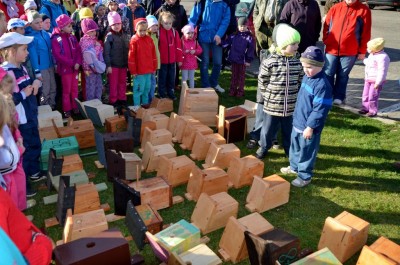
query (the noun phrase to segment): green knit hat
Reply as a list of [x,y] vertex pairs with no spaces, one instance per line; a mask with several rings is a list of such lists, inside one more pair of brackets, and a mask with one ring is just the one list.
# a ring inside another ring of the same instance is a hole
[[275,48],[276,51],[279,52],[290,44],[299,43],[301,39],[299,32],[295,29],[287,24],[282,23],[275,26],[272,36]]

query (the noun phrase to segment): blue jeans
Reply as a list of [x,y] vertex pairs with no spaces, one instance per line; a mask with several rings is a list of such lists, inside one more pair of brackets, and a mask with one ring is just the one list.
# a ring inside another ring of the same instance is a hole
[[290,168],[298,173],[298,177],[304,180],[311,180],[315,163],[320,144],[320,140],[321,134],[313,134],[312,138],[308,140],[303,137],[303,134],[298,132],[293,128],[291,138],[290,151],[289,156]]
[[155,91],[156,85],[156,74],[151,74],[151,82],[149,94],[149,98],[148,102],[151,103],[153,98],[154,98]]
[[286,155],[289,156],[290,140],[292,129],[292,116],[287,117],[273,116],[268,114],[264,112],[264,117],[263,124],[260,137],[260,147],[265,155],[272,146],[272,142],[276,137],[279,127],[281,128],[282,138],[283,147]]
[[[222,61],[222,57],[223,51],[222,47],[217,45],[213,42],[214,43],[199,43],[203,50],[201,57],[200,69],[202,88],[211,87],[215,87],[218,85],[218,81],[221,69]],[[210,51],[212,52],[212,56],[213,66],[212,71],[210,77],[208,70],[210,58],[209,59]]]
[[[346,97],[346,91],[349,78],[349,74],[352,69],[354,65],[356,60],[356,56],[338,56],[327,54],[324,56],[326,57],[324,69],[326,75],[333,89],[333,98],[338,99],[343,101]],[[336,80],[334,79],[336,74]]]
[[174,97],[175,77],[175,63],[170,63],[172,64],[161,64],[158,74],[158,94],[160,98],[164,98],[168,97],[172,98]]

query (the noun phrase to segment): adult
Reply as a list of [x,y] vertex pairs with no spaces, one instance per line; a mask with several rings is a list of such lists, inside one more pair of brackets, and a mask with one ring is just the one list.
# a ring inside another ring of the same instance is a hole
[[272,43],[272,33],[275,26],[279,23],[279,19],[284,6],[289,0],[255,0],[253,14],[253,21],[256,38],[256,43],[257,55],[262,50],[268,49]]
[[324,22],[323,37],[323,41],[326,46],[326,55],[325,72],[333,88],[333,103],[338,105],[342,104],[346,97],[346,92],[349,74],[355,63],[356,59],[364,60],[367,49],[367,43],[370,39],[371,35],[371,12],[369,8],[358,0],[345,0],[342,2],[334,5],[329,11]]
[[[198,27],[198,40],[203,50],[200,67],[202,87],[213,87],[218,92],[222,93],[225,91],[218,83],[222,62],[222,48],[219,44],[227,29],[230,21],[230,10],[227,4],[221,0],[204,0],[196,3],[191,12],[189,20],[189,23]],[[210,51],[212,52],[213,66],[211,76],[209,74],[208,69],[210,57],[209,58]]]
[[61,15],[64,14],[68,15],[68,13],[65,7],[61,4],[60,0],[43,0],[42,2],[42,6],[39,12],[40,14],[44,14],[48,16],[50,19],[51,24],[50,28],[50,32],[52,32],[54,27],[57,27],[56,19]]
[[286,23],[291,25],[301,34],[301,39],[298,50],[299,53],[303,53],[307,47],[311,46],[315,46],[319,38],[320,33],[322,25],[320,9],[317,1],[313,0],[290,0],[284,7],[281,14],[280,19],[280,23]]
[[147,15],[155,15],[155,14],[161,6],[165,1],[163,0],[143,0],[143,4],[145,7]]
[[7,22],[10,18],[18,18],[22,15],[24,14],[24,7],[18,1],[14,0],[0,0],[0,10],[1,10],[5,13],[6,19]]

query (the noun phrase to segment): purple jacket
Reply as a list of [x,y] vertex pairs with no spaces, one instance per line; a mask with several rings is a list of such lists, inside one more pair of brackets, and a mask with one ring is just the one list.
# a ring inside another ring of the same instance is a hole
[[374,54],[370,53],[368,57],[364,59],[365,69],[365,80],[370,82],[374,82],[379,85],[382,85],[386,80],[387,73],[389,67],[390,59],[386,52],[382,50]]
[[78,70],[74,69],[75,64],[82,65],[82,54],[81,49],[79,43],[74,35],[61,32],[58,28],[55,28],[52,35],[51,40],[53,55],[55,59],[57,67],[57,71],[60,75],[65,74],[78,73]]
[[228,60],[232,63],[241,64],[250,63],[254,58],[255,49],[255,45],[253,37],[250,31],[245,32],[238,32],[230,35],[227,39],[222,42],[222,46],[225,48],[230,46],[230,52],[229,50]]

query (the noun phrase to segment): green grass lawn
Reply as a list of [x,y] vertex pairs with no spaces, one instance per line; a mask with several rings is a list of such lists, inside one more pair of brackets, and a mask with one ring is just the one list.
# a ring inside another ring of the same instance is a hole
[[[399,124],[387,125],[373,119],[361,117],[335,107],[331,111],[321,138],[321,145],[316,164],[315,173],[311,184],[303,189],[291,187],[289,203],[261,214],[273,225],[283,229],[299,237],[302,247],[316,249],[325,219],[329,216],[334,217],[345,210],[370,222],[369,236],[367,244],[372,244],[379,236],[384,236],[400,244],[400,183],[399,172],[393,168],[392,163],[400,158],[400,129]],[[106,191],[100,192],[101,203],[108,202],[113,209],[112,183],[106,181],[106,171],[95,167],[93,162],[97,160],[97,156],[83,157],[85,170],[96,174],[95,183],[106,182],[108,187]],[[185,200],[185,201],[170,208],[159,211],[164,220],[165,224],[177,222],[181,219],[189,220],[196,203]],[[40,227],[44,226],[44,219],[55,216],[55,205],[44,205],[41,198],[52,193],[46,191],[41,191],[36,197],[38,205],[25,213],[35,215],[34,223]],[[264,160],[265,165],[264,176],[279,173],[280,168],[288,165],[288,160],[285,156],[283,150],[272,150]],[[242,217],[250,213],[244,207],[249,187],[238,189],[230,189],[228,193],[239,202],[239,210],[238,217]],[[246,98],[255,101],[257,80],[248,77],[246,81]],[[220,96],[220,104],[228,107],[244,103],[244,98],[240,99],[229,97],[227,92]],[[216,253],[223,228],[206,235],[211,239],[208,244]],[[152,254],[150,247],[146,246],[141,253],[145,258],[147,264],[158,264]],[[48,229],[49,235],[56,241],[62,238],[62,228],[57,226]],[[228,90],[231,74],[225,71],[221,76],[221,86]],[[246,141],[236,143],[241,150],[242,157],[256,152],[246,149]],[[112,227],[119,227],[127,237],[128,233],[123,220],[108,224]],[[184,195],[186,189],[186,185],[173,189],[174,195]],[[344,264],[355,264],[358,258],[358,253]],[[184,154],[189,155],[189,151],[183,151],[175,144],[178,155]],[[132,253],[137,251],[132,240],[130,244]],[[142,174],[143,178],[152,177],[155,173],[150,174]],[[295,176],[283,176],[286,180],[291,181]],[[247,260],[237,264],[250,264]],[[91,150],[81,150],[83,154]],[[176,110],[179,101],[175,101]]]

